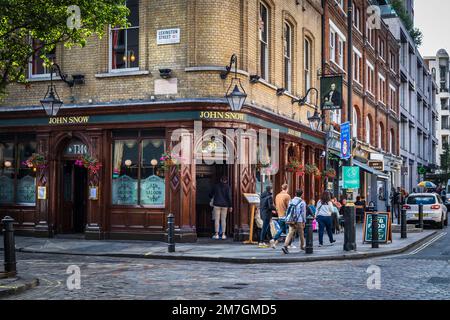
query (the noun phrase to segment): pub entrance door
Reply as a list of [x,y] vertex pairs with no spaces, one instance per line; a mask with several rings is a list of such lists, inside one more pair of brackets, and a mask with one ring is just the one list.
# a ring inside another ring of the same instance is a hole
[[75,234],[84,233],[87,220],[87,214],[86,210],[87,200],[87,192],[88,179],[87,168],[76,166],[74,160],[67,160],[62,162],[61,173],[61,182],[62,188],[58,224],[58,233],[65,234]]
[[[228,177],[229,185],[232,186],[232,165],[221,165],[215,164],[213,165],[197,165],[196,170],[196,221],[197,223],[196,228],[198,237],[211,237],[214,233],[213,209],[210,205],[210,200],[209,196],[212,192],[215,184],[220,182],[221,177],[224,176]],[[226,235],[231,237],[233,228],[232,221],[232,214],[228,213],[227,222]]]

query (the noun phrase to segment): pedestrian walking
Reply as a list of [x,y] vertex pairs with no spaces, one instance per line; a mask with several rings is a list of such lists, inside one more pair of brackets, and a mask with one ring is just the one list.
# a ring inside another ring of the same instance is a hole
[[272,216],[275,212],[276,208],[274,204],[273,196],[272,191],[273,190],[272,186],[267,186],[266,191],[261,194],[260,205],[260,214],[263,221],[263,226],[261,230],[260,236],[259,247],[262,248],[268,248],[269,246],[265,243],[265,239],[268,234],[271,239],[270,244],[273,248],[276,242],[273,240],[270,228],[270,224]]
[[277,233],[274,238],[275,243],[273,248],[275,249],[277,244],[278,244],[280,238],[283,233],[287,234],[286,213],[289,203],[291,200],[290,194],[289,196],[288,191],[289,186],[287,184],[283,184],[281,192],[275,197],[275,204],[278,217],[278,223],[280,227],[279,231]]
[[332,226],[332,219],[333,205],[331,201],[331,197],[329,192],[325,191],[322,195],[320,200],[317,204],[317,211],[316,215],[319,226],[319,247],[323,246],[323,240],[324,230],[326,229],[329,238],[330,244],[337,242],[333,239]]
[[226,221],[228,212],[232,213],[232,202],[231,189],[228,183],[228,178],[225,176],[223,176],[218,184],[215,185],[211,194],[209,195],[212,200],[215,225],[215,233],[212,238],[216,240],[220,239],[219,233],[221,230],[221,237],[223,240],[227,239],[226,234]]
[[300,245],[301,250],[305,250],[305,238],[304,231],[306,220],[306,203],[302,198],[303,194],[303,190],[297,190],[295,198],[290,201],[287,211],[286,217],[286,221],[289,226],[289,232],[284,244],[282,250],[284,254],[289,254],[289,250],[288,247],[296,232],[298,232],[300,239]]
[[338,201],[336,197],[333,197],[331,201],[333,205],[332,210],[332,226],[333,234],[341,233],[340,232],[339,215],[340,211],[342,208],[342,204]]

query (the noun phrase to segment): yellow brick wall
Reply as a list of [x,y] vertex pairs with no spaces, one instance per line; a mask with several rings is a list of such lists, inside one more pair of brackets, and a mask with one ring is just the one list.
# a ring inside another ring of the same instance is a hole
[[[95,75],[108,73],[109,49],[109,36],[107,32],[102,39],[92,37],[84,48],[75,47],[70,50],[61,46],[57,49],[57,60],[66,74],[84,74],[86,78],[86,85],[77,85],[72,89],[60,81],[56,82],[58,93],[65,103],[86,104],[91,98],[95,104],[128,99],[145,100],[155,95],[154,88],[154,80],[160,78],[158,68],[169,68],[173,70],[173,76],[178,79],[178,94],[171,96],[156,96],[157,100],[188,98],[219,98],[223,97],[231,81],[231,74],[226,81],[220,79],[218,70],[186,72],[186,67],[223,67],[228,64],[232,54],[237,53],[239,68],[249,74],[260,74],[259,65],[259,38],[258,34],[259,0],[140,0],[140,31],[139,68],[150,72],[144,75],[99,78]],[[304,94],[303,71],[303,39],[307,34],[313,42],[313,51],[312,86],[319,87],[317,73],[321,64],[321,23],[320,0],[300,0],[298,6],[294,0],[268,0],[264,2],[270,7],[270,51],[269,84],[250,84],[247,75],[239,75],[249,96],[247,102],[291,116],[294,111],[297,119],[306,122],[307,113],[314,110],[310,107],[292,106],[290,95],[276,96],[274,87],[283,87],[283,25],[286,18],[293,25],[295,38],[293,64],[293,96],[300,96]],[[38,81],[23,85],[12,85],[8,88],[9,94],[1,104],[8,106],[21,106],[38,105],[50,81]],[[181,29],[181,42],[177,44],[158,46],[156,42],[156,30],[176,27]]]

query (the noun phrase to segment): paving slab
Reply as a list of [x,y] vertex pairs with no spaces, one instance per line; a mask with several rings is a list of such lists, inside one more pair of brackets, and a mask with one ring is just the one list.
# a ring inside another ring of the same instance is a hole
[[[359,224],[356,231],[357,241],[357,251],[345,252],[343,249],[344,233],[335,235],[336,244],[327,246],[328,239],[325,235],[325,246],[318,248],[318,234],[314,233],[314,253],[308,255],[298,249],[292,249],[289,255],[282,254],[281,245],[276,249],[261,249],[254,245],[245,245],[239,242],[234,242],[230,239],[226,240],[201,239],[196,243],[184,243],[176,244],[176,253],[167,253],[167,243],[150,241],[85,240],[81,239],[63,239],[59,238],[47,239],[27,237],[16,237],[16,247],[19,252],[97,256],[124,257],[136,258],[182,260],[207,261],[238,263],[274,263],[305,262],[335,260],[360,259],[402,253],[433,237],[438,232],[434,230],[426,230],[422,232],[408,234],[408,239],[401,239],[399,234],[393,234],[393,242],[385,245],[380,243],[380,249],[372,249],[370,244],[362,244],[362,228]],[[294,244],[299,248],[298,239]]]
[[0,273],[0,298],[6,297],[24,292],[27,290],[34,288],[39,285],[39,279],[32,277],[26,277],[18,276],[10,278],[2,278]]

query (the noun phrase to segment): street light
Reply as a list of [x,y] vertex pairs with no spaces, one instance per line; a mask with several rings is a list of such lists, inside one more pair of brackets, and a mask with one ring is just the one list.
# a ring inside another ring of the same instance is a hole
[[312,130],[315,131],[319,131],[321,127],[322,122],[322,118],[319,113],[317,107],[314,112],[313,116],[309,117],[308,118],[309,123]]
[[224,81],[228,75],[231,71],[233,63],[235,66],[235,74],[234,78],[233,78],[225,96],[232,111],[240,111],[246,101],[247,95],[241,83],[241,80],[237,76],[237,58],[236,54],[233,54],[230,61],[230,65],[226,67],[226,71],[222,72],[220,76]]
[[84,84],[84,75],[73,75],[71,80],[67,80],[67,75],[63,74],[59,65],[51,61],[50,66],[50,84],[44,99],[40,100],[41,105],[48,116],[56,116],[63,104],[63,101],[60,99],[55,86],[53,83],[53,73],[57,72],[63,82],[65,82],[69,87],[73,87],[75,83],[76,84]]

